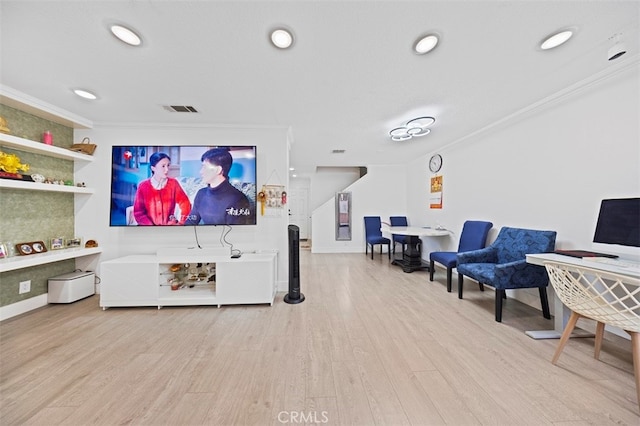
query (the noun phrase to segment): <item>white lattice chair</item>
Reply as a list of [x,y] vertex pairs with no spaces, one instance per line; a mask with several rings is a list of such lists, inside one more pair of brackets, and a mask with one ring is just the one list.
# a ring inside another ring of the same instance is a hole
[[594,358],[599,359],[605,325],[615,326],[624,330],[631,336],[633,360],[637,399],[640,407],[640,279],[599,270],[556,262],[545,262],[545,267],[548,273],[550,281],[557,295],[564,305],[571,309],[571,315],[560,340],[552,361],[555,365],[579,318],[591,319],[597,321]]

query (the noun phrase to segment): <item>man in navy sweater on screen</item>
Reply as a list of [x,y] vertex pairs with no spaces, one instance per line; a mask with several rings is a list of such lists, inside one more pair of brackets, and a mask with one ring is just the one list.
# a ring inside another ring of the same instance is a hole
[[204,153],[201,158],[202,164],[200,172],[203,181],[207,186],[197,191],[190,214],[184,225],[195,225],[199,224],[216,225],[253,224],[253,215],[250,208],[250,202],[246,196],[229,182],[228,175],[232,165],[233,159],[228,149],[224,148],[212,148]]

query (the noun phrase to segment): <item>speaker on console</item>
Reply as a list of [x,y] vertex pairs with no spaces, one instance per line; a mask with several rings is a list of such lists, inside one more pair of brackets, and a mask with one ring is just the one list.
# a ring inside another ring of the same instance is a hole
[[288,225],[289,259],[289,292],[284,298],[284,302],[291,304],[295,304],[303,302],[305,299],[304,295],[300,292],[300,278],[299,255],[299,227],[295,225]]

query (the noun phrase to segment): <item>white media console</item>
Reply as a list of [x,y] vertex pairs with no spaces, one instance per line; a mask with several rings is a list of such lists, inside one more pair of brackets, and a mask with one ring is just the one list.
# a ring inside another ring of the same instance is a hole
[[240,258],[231,258],[229,254],[221,254],[220,250],[196,249],[160,249],[156,255],[132,255],[101,262],[101,279],[100,306],[104,309],[111,307],[146,306],[158,306],[213,305],[250,304],[268,304],[272,305],[277,291],[277,252],[244,253]]

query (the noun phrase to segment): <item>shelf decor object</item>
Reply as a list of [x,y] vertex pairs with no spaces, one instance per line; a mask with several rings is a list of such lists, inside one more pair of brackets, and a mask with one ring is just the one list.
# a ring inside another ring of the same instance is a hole
[[4,152],[0,151],[0,171],[4,172],[10,175],[20,175],[19,172],[26,172],[30,169],[28,164],[23,164],[18,156],[14,154],[8,154]]
[[71,248],[82,247],[82,238],[74,237],[76,238],[67,239],[65,244],[66,248]]
[[5,118],[1,116],[0,117],[0,133],[9,134],[11,133],[10,129],[8,128],[8,124]]
[[63,249],[64,247],[64,237],[55,237],[51,239],[51,241],[50,246],[51,250]]
[[16,248],[21,255],[28,255],[42,253],[47,252],[47,249],[43,241],[35,241],[33,242],[28,242],[20,243],[16,244]]
[[82,143],[73,144],[70,149],[71,151],[85,153],[83,154],[93,155],[94,152],[97,147],[97,145],[90,142],[90,138],[89,137],[85,137],[81,142]]

